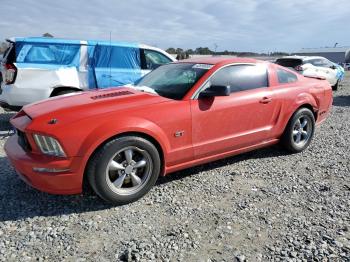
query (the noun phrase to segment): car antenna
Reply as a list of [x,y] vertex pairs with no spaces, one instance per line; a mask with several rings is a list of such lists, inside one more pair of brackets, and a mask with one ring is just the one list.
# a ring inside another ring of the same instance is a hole
[[111,66],[112,60],[111,62],[112,58],[111,39],[112,32],[110,30],[110,36],[109,38],[110,42],[109,40],[110,46],[110,61],[109,68],[110,66],[109,71],[109,79],[110,79],[109,83],[109,87],[113,86],[112,85],[111,81],[112,81]]

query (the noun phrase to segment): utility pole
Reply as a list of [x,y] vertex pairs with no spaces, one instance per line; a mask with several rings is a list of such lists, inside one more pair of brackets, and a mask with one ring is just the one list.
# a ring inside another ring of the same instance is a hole
[[218,46],[215,42],[214,45],[214,55],[216,55]]

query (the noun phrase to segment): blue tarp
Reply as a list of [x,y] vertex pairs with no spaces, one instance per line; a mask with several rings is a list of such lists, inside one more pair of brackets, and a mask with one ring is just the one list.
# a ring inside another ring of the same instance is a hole
[[141,77],[141,61],[139,48],[138,44],[133,44],[121,42],[95,41],[88,41],[89,67],[89,84],[90,88],[94,88],[97,82],[98,88],[102,88],[114,86],[121,86],[126,84],[133,83]]
[[44,67],[48,65],[67,66],[72,66],[79,67],[80,61],[80,45],[76,44],[50,43],[24,42],[16,42],[16,62],[21,63],[22,67],[29,63],[32,68],[36,63],[38,67]]

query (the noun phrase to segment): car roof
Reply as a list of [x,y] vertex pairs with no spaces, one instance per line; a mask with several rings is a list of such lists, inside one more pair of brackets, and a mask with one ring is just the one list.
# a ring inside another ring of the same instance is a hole
[[77,44],[94,45],[115,46],[119,46],[139,48],[148,49],[152,50],[157,51],[165,55],[173,61],[178,61],[173,57],[167,53],[163,50],[159,48],[147,45],[141,43],[127,42],[118,41],[98,40],[85,40],[67,39],[61,38],[39,37],[13,37],[8,39],[7,40],[7,41],[12,42],[24,42],[39,43],[68,44]]
[[[23,42],[40,43],[71,44],[78,44],[105,45],[126,46],[135,47],[146,46],[140,43],[130,42],[119,41],[97,40],[89,40],[81,39],[83,40],[71,39],[60,38],[42,37],[15,37],[7,39],[10,42]],[[158,50],[158,48],[149,46],[146,47],[150,49]]]
[[111,45],[134,46],[138,46],[139,44],[138,43],[128,42],[117,41],[99,40],[87,40],[81,39],[83,40],[71,39],[58,38],[42,37],[17,37],[8,39],[12,42],[21,42],[42,43],[55,43],[60,44],[58,43],[67,44],[92,44],[107,45]]
[[216,56],[212,56],[210,57],[199,57],[187,59],[179,61],[179,63],[187,63],[206,64],[211,64],[213,65],[221,63],[227,64],[236,63],[255,63],[266,62],[250,58],[236,57],[226,57]]

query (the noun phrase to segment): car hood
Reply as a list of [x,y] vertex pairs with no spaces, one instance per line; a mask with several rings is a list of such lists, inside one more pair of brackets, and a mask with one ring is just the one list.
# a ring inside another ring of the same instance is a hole
[[23,110],[29,117],[33,119],[46,116],[55,117],[59,117],[66,114],[69,114],[70,118],[82,118],[112,112],[119,110],[126,110],[130,108],[141,107],[147,106],[147,105],[169,101],[169,99],[159,96],[159,95],[138,91],[131,88],[124,87],[120,88],[112,88],[100,90],[75,93],[65,95],[47,99],[40,102],[31,104],[24,107]]

